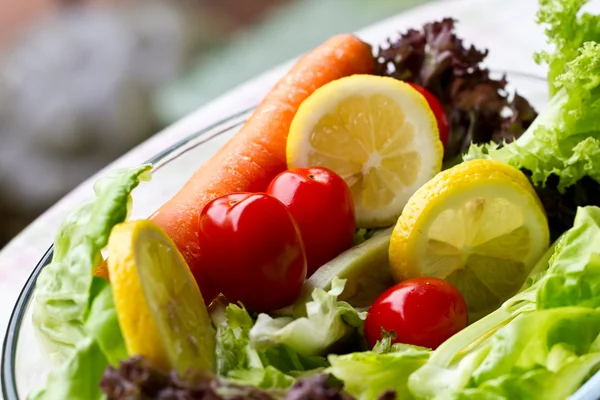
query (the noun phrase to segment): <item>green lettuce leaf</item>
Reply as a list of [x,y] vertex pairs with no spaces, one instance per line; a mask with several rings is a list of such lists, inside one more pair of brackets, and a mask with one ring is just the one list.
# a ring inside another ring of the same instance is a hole
[[[495,334],[490,341],[490,349],[481,363],[474,371],[471,378],[476,386],[495,379],[514,380],[537,382],[541,376],[524,374],[544,366],[547,370],[543,375],[548,377],[550,372],[559,375],[544,383],[547,391],[543,398],[555,397],[564,398],[577,389],[589,371],[585,370],[576,375],[571,365],[580,363],[579,355],[587,354],[600,332],[600,310],[584,307],[562,307],[522,314]],[[570,369],[569,374],[560,374],[566,366]],[[535,391],[530,394],[535,398]],[[538,392],[542,388],[535,388]],[[595,359],[600,360],[596,354]]]
[[56,367],[50,372],[46,381],[45,387],[32,394],[29,398],[33,400],[59,399],[82,400],[93,400],[105,398],[99,385],[103,372],[109,364],[117,365],[118,361],[126,359],[128,356],[118,323],[110,286],[107,281],[101,278],[94,278],[94,285],[98,291],[92,302],[85,324],[86,332],[90,335],[85,337],[74,345],[74,352],[61,364]]
[[71,356],[63,363],[55,369],[50,372],[46,381],[46,386],[42,389],[29,396],[29,400],[46,400],[61,399],[84,400],[93,400],[105,398],[101,390],[99,383],[108,361],[98,343],[92,337],[86,337],[79,341],[75,347]]
[[250,348],[249,331],[253,325],[253,321],[250,315],[244,308],[234,304],[218,304],[216,307],[214,302],[210,310],[211,317],[216,326],[216,346],[215,350],[216,358],[216,373],[222,376],[226,376],[230,371],[238,369],[245,369],[255,367],[262,368],[262,364],[260,358],[255,350]]
[[455,393],[474,388],[481,389],[475,393],[487,392],[505,398],[562,400],[575,392],[600,365],[600,353],[596,345],[600,331],[600,310],[586,307],[562,307],[523,313],[496,332],[473,351],[463,355],[446,367],[441,367],[432,363],[426,365],[409,377],[409,386],[416,398],[432,398],[443,392]]
[[273,318],[266,314],[260,314],[254,326],[250,332],[250,338],[253,346],[259,349],[266,349],[280,345],[284,345],[305,356],[324,355],[335,346],[339,346],[349,339],[357,336],[362,330],[366,313],[359,312],[347,303],[336,299],[344,291],[345,280],[334,278],[331,288],[328,292],[318,288],[314,289],[312,295],[313,300],[306,304],[306,317],[297,318],[287,317]]
[[536,286],[536,308],[543,309],[556,307],[571,306],[600,307],[600,207],[585,207],[578,209],[573,228],[566,232],[557,245],[557,249],[552,258],[547,272],[541,281]]
[[[507,374],[497,379],[486,381],[480,388],[482,392],[493,394],[505,399],[516,399],[562,400],[567,398],[577,390],[589,376],[597,370],[600,363],[600,353],[593,353],[577,357],[574,361],[564,365],[555,372],[547,369],[539,368],[524,372],[520,371]],[[561,346],[553,347],[553,352]]]
[[150,165],[143,165],[134,168],[117,170],[98,180],[94,186],[96,197],[82,205],[65,218],[55,238],[53,260],[41,272],[36,283],[33,311],[33,322],[40,340],[49,353],[50,359],[56,362],[62,362],[75,352],[77,343],[87,337],[83,322],[89,310],[93,274],[93,270],[101,261],[101,250],[106,246],[112,227],[126,219],[131,203],[131,191],[138,185],[140,180],[149,178]]
[[436,396],[435,396],[434,400],[507,400],[504,396],[493,394],[481,389],[461,389],[463,390],[449,391],[445,391]]
[[425,364],[431,352],[430,350],[415,346],[403,345],[394,349],[389,345],[379,348],[379,352],[373,351],[359,352],[343,355],[330,355],[328,359],[331,365],[327,371],[344,383],[344,389],[359,400],[375,400],[385,391],[394,391],[397,399],[413,399],[408,387],[408,377],[415,371]]
[[473,144],[463,158],[467,160],[481,158],[503,161],[517,168],[531,171],[531,179],[534,185],[543,187],[550,175],[556,175],[559,179],[558,189],[561,193],[568,187],[576,183],[585,176],[589,176],[600,183],[600,119],[596,117],[600,111],[600,43],[586,42],[578,51],[578,56],[565,65],[565,70],[554,81],[558,90],[547,106],[519,139],[500,148],[494,144],[480,146]]
[[562,74],[567,63],[577,57],[580,47],[586,42],[600,42],[600,16],[580,12],[583,7],[590,0],[540,0],[540,7],[537,14],[537,23],[546,27],[545,32],[548,43],[553,46],[552,52],[544,51],[537,53],[535,58],[538,63],[544,62],[548,64],[548,78],[550,94],[554,95],[558,90],[555,83],[558,76]]
[[91,286],[97,287],[98,293],[93,299],[90,309],[90,312],[86,319],[84,324],[86,332],[95,340],[111,365],[116,366],[118,362],[128,358],[128,354],[124,340],[122,336],[118,321],[117,314],[109,282],[103,278],[95,277]]
[[99,180],[94,186],[96,197],[73,211],[63,222],[56,236],[53,261],[41,271],[36,284],[33,314],[33,323],[42,346],[48,350],[50,359],[58,365],[51,371],[43,388],[32,394],[31,399],[55,399],[92,400],[104,398],[98,385],[104,369],[110,364],[114,365],[128,356],[117,319],[110,286],[103,278],[93,277],[93,270],[102,260],[101,251],[106,245],[113,226],[126,220],[131,204],[131,191],[139,184],[140,180],[149,178],[150,165],[118,170]]
[[286,374],[271,366],[267,365],[266,367],[252,368],[241,370],[234,370],[230,371],[227,377],[234,382],[241,384],[252,385],[264,389],[279,388],[286,389],[291,388],[295,381],[294,377]]
[[250,332],[255,322],[244,307],[233,304],[226,305],[218,303],[211,305],[211,317],[217,328],[216,358],[217,362],[216,371],[219,375],[240,384],[251,385],[264,389],[279,388],[288,388],[292,386],[298,376],[308,372],[313,373],[328,365],[324,357],[307,357],[299,354],[287,346],[283,345],[259,350],[252,345],[250,338]]

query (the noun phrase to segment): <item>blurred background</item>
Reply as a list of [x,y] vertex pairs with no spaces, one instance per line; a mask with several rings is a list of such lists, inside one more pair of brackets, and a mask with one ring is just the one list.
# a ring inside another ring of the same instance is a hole
[[0,1],[0,248],[35,218],[86,178],[163,128],[236,85],[315,46],[333,34],[356,30],[428,0],[17,0]]

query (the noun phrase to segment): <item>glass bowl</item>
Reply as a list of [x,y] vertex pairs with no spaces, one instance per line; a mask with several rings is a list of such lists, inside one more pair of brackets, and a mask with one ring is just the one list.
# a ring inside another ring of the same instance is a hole
[[[220,122],[198,132],[149,160],[154,165],[152,181],[141,184],[133,193],[134,205],[131,218],[143,218],[149,215],[172,196],[181,187],[194,171],[216,152],[240,127],[254,109],[250,109],[226,118]],[[33,298],[35,282],[42,268],[50,262],[53,250],[51,246],[36,266],[21,292],[12,313],[3,345],[0,378],[4,400],[14,400],[25,399],[28,393],[42,386],[51,364],[45,358],[35,338],[33,326],[31,322],[31,303]],[[505,74],[509,83],[507,87],[509,92],[517,91],[531,102],[538,111],[545,107],[547,100],[547,84],[544,78],[511,71],[498,71],[493,74]],[[571,399],[576,400],[596,400],[600,391],[600,372],[590,379]]]

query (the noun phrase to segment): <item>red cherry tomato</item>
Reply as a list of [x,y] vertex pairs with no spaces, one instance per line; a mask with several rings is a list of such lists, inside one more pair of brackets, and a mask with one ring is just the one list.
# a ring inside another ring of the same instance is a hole
[[450,128],[449,127],[449,123],[444,109],[441,104],[438,100],[433,94],[423,87],[414,83],[407,83],[424,96],[433,112],[437,122],[439,133],[440,139],[444,147],[448,140]]
[[200,270],[194,274],[207,305],[221,292],[231,302],[241,301],[250,311],[267,312],[287,306],[295,300],[306,277],[306,258],[300,232],[289,211],[279,200],[267,194],[235,193],[215,199],[206,205],[201,212],[199,219],[198,239],[200,248]]
[[350,190],[344,180],[334,172],[328,169],[320,167],[311,168],[295,168],[283,172],[274,178],[267,189],[267,193],[277,198],[288,207],[299,227],[301,232],[306,251],[308,267],[307,276],[311,275],[321,266],[354,245],[355,219],[354,206]]
[[468,318],[466,303],[458,290],[445,280],[428,277],[422,277],[401,282],[384,292],[370,307],[365,324],[365,333],[368,344],[372,348],[381,337],[383,328],[388,332],[394,331],[396,335],[395,342],[422,346],[435,349],[447,339],[467,326]]

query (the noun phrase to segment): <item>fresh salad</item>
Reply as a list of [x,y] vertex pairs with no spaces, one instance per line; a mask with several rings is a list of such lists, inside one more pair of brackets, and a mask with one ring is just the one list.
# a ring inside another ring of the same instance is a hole
[[132,190],[150,178],[151,164],[113,171],[95,184],[95,198],[73,210],[57,231],[52,262],[41,271],[36,285],[32,316],[37,335],[55,368],[29,399],[113,400],[154,399],[363,399],[566,399],[600,368],[600,16],[581,12],[586,0],[540,0],[538,23],[544,27],[551,50],[535,54],[536,61],[548,65],[549,103],[539,114],[525,98],[506,89],[507,81],[482,66],[488,53],[465,43],[455,34],[456,21],[448,17],[402,33],[376,48],[349,34],[335,36],[303,56],[273,88],[238,133],[197,170],[181,190],[146,220],[128,220]]

